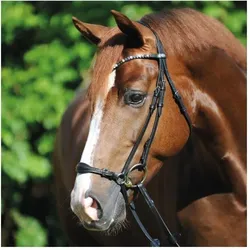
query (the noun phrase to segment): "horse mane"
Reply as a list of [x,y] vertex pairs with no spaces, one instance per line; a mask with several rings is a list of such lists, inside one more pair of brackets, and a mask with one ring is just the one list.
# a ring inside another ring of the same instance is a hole
[[145,15],[141,20],[150,25],[151,28],[156,31],[162,42],[168,55],[176,55],[188,60],[193,54],[193,52],[197,52],[214,47],[224,50],[229,56],[233,58],[240,67],[244,70],[246,70],[246,52],[244,47],[224,25],[215,19],[205,15],[195,10],[188,8],[184,8],[180,9],[164,10],[162,12]]
[[[215,47],[223,50],[244,70],[246,70],[246,52],[244,47],[224,25],[215,19],[207,16],[195,10],[188,8],[183,8],[181,9],[164,10],[160,12],[145,15],[141,20],[149,25],[158,35],[162,42],[168,56],[174,55],[178,56],[184,60],[195,60],[194,56],[194,52],[201,52]],[[88,94],[89,97],[94,96],[105,85],[112,70],[112,68],[119,59],[124,48],[125,40],[125,35],[121,33],[116,26],[108,31],[102,39],[102,41],[98,48],[98,56],[94,64],[95,68],[92,77],[92,83],[89,87]]]

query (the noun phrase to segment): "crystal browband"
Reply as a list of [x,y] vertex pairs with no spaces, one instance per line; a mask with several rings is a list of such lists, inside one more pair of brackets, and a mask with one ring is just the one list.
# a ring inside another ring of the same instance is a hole
[[113,71],[117,69],[120,66],[126,62],[136,59],[153,59],[166,58],[166,55],[162,53],[158,53],[160,54],[149,54],[141,55],[129,56],[123,59],[116,64],[115,65],[113,68]]

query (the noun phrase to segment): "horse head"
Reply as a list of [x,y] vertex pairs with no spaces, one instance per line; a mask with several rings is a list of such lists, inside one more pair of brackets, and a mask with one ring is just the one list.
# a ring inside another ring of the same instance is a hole
[[[157,83],[159,79],[159,61],[143,55],[157,55],[157,40],[152,30],[137,22],[132,21],[121,13],[112,11],[118,27],[108,28],[100,25],[86,24],[76,18],[72,18],[76,27],[87,39],[98,46],[98,50],[93,72],[93,78],[88,90],[88,97],[91,103],[92,115],[88,138],[80,162],[86,165],[90,172],[77,175],[74,188],[71,194],[71,208],[87,229],[102,231],[117,227],[125,221],[126,215],[126,201],[119,185],[98,169],[106,169],[111,173],[120,173],[124,168],[125,163],[127,164],[126,181],[130,183],[131,187],[143,181],[147,184],[160,169],[165,158],[174,155],[180,151],[187,141],[190,133],[188,124],[180,111],[173,98],[173,94],[168,88],[161,101],[164,107],[158,126],[154,127],[154,122],[157,115],[158,109],[152,112],[152,119],[148,120],[148,115],[154,98],[157,94]],[[192,91],[187,91],[191,86],[191,82],[184,76],[185,69],[180,61],[174,59],[168,66],[177,69],[177,74],[183,74],[175,84],[181,86],[185,80],[185,88],[182,89],[182,93],[191,103]],[[153,130],[155,134],[146,154],[147,162],[142,170],[137,164],[142,161],[142,155],[151,135]],[[127,185],[126,194],[129,203],[136,195],[133,189]],[[143,129],[145,130],[136,149],[131,156],[131,151],[137,143]],[[188,110],[192,109],[192,105],[187,105]],[[96,168],[93,174],[90,168]],[[160,102],[156,100],[155,106]]]
[[[196,168],[197,179],[194,172],[194,186],[188,178],[188,185],[193,187],[191,193],[182,194],[182,208],[193,201],[216,193],[233,192],[235,201],[245,204],[246,177],[245,164],[246,158],[245,143],[246,137],[245,92],[246,86],[245,82],[246,56],[245,50],[236,38],[219,22],[193,10],[183,9],[144,16],[138,23],[118,12],[112,11],[118,27],[110,28],[98,25],[86,24],[75,18],[72,19],[76,27],[87,39],[99,47],[94,65],[92,79],[87,95],[91,117],[88,136],[77,170],[77,174],[71,196],[71,208],[85,227],[90,230],[102,231],[120,228],[124,223],[126,216],[126,204],[132,204],[143,182],[147,184],[159,171],[166,159],[178,154],[178,158],[187,170],[192,167]],[[182,160],[179,154],[185,155],[189,140],[196,145]],[[193,128],[192,136],[189,138],[191,129]]]

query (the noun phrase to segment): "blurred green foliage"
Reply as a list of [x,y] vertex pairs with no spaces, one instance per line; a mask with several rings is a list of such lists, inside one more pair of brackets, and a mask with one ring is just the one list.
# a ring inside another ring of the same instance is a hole
[[133,2],[116,1],[112,2],[20,2],[2,2],[2,160],[2,246],[63,246],[67,244],[61,231],[59,225],[53,197],[53,175],[50,164],[56,131],[63,113],[70,101],[74,96],[75,90],[83,85],[87,70],[94,55],[95,48],[82,38],[78,31],[74,27],[71,20],[72,14],[86,22],[111,26],[116,25],[110,13],[110,9],[115,9],[136,20],[148,13],[176,7],[192,7],[220,20],[246,45],[246,2],[234,2],[230,1],[216,2],[201,2],[189,1],[159,2],[161,1],[145,2],[141,1]]
[[11,214],[13,219],[18,226],[19,230],[17,231],[15,236],[16,240],[16,245],[19,246],[37,246],[37,247],[41,246],[45,246],[47,242],[47,233],[45,230],[35,218],[21,215],[17,210],[13,209],[12,208]]

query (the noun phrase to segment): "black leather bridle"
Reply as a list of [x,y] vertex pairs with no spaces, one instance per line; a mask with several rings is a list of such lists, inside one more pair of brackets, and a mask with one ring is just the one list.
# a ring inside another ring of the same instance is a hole
[[[113,70],[115,70],[123,64],[134,59],[152,59],[158,61],[159,71],[157,81],[149,111],[144,125],[129,155],[121,172],[119,173],[113,172],[107,169],[100,169],[93,167],[81,162],[77,165],[76,170],[78,174],[92,173],[97,174],[112,181],[114,181],[121,187],[121,191],[127,205],[129,205],[131,211],[140,228],[151,243],[151,246],[162,246],[161,242],[157,239],[153,239],[149,234],[136,213],[135,205],[133,201],[129,203],[127,192],[128,189],[133,189],[142,195],[164,234],[166,234],[170,245],[176,246],[180,246],[175,236],[171,232],[159,213],[143,184],[144,180],[146,179],[147,167],[147,160],[150,148],[154,138],[162,111],[164,101],[165,89],[166,91],[164,76],[166,76],[167,81],[173,94],[173,96],[182,114],[185,118],[188,124],[191,135],[192,130],[192,126],[190,118],[179,94],[169,74],[166,61],[166,55],[161,42],[156,33],[146,24],[140,21],[139,23],[149,28],[154,33],[156,40],[157,54],[149,54],[130,56],[123,59],[114,66]],[[147,128],[151,118],[156,109],[156,114],[152,130],[150,135],[144,146],[144,148],[139,163],[129,168],[129,167]],[[137,184],[132,184],[129,175],[131,172],[136,170],[143,171],[144,173],[142,180]]]

